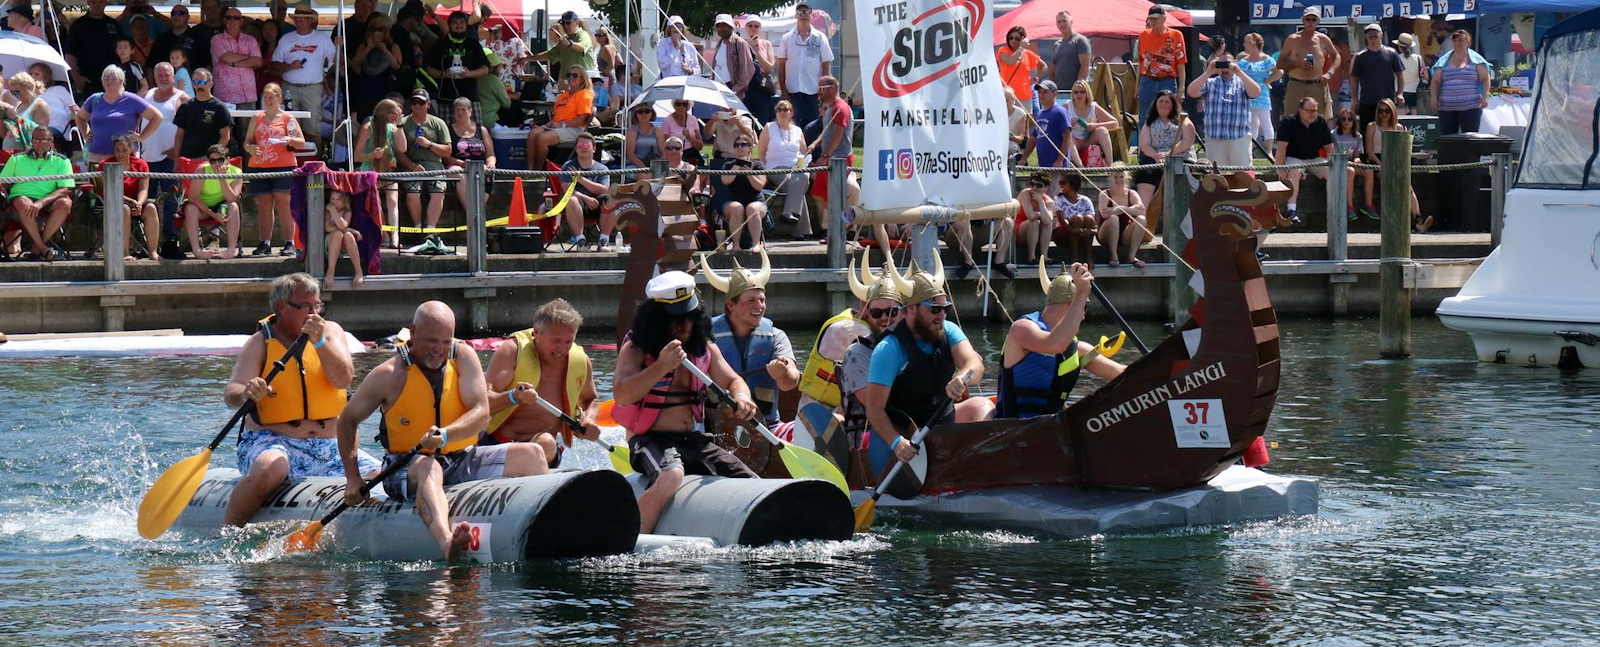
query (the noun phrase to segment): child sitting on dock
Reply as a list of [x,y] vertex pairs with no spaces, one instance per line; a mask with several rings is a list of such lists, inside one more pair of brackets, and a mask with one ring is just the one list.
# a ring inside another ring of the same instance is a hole
[[364,276],[358,242],[361,238],[360,232],[351,228],[352,216],[350,198],[347,193],[332,190],[328,195],[324,222],[327,250],[327,267],[323,283],[325,289],[332,289],[334,285],[335,269],[342,249],[348,255],[354,268],[354,277],[351,283],[353,288],[364,284]]

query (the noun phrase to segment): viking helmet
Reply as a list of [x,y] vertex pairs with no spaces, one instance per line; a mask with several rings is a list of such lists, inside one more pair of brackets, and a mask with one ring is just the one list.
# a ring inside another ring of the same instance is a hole
[[945,287],[945,276],[942,263],[937,265],[937,274],[930,274],[919,267],[914,259],[909,268],[909,284],[907,304],[917,304],[929,301],[940,295],[949,297]]
[[702,254],[700,258],[701,267],[705,271],[707,280],[714,288],[725,293],[728,299],[735,299],[745,292],[754,289],[764,289],[771,276],[770,262],[764,250],[761,254],[762,265],[759,273],[742,268],[735,259],[733,272],[726,278],[718,275],[709,265],[706,260],[706,255]]
[[864,248],[858,278],[855,259],[850,260],[847,274],[852,293],[864,304],[879,299],[887,299],[904,306],[906,290],[901,289],[901,285],[904,281],[894,264],[892,257],[886,258],[881,274],[875,278],[868,266],[868,259],[870,255],[870,248]]
[[1039,279],[1042,291],[1045,295],[1045,305],[1051,305],[1061,303],[1069,303],[1076,298],[1076,288],[1071,277],[1070,270],[1064,271],[1051,281],[1046,267],[1044,254],[1039,257]]

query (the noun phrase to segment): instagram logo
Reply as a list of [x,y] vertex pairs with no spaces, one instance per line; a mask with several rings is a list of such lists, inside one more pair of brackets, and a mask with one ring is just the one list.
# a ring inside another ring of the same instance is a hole
[[913,158],[911,149],[901,149],[896,153],[895,166],[896,172],[899,179],[908,179],[912,177],[914,173]]
[[878,151],[879,169],[879,181],[888,181],[898,179],[910,179],[914,174],[914,161],[911,149],[882,149]]

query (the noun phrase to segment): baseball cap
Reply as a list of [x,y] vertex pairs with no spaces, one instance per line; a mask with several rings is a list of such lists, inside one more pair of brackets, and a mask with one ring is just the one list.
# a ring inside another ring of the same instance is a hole
[[679,15],[671,15],[668,19],[668,24],[671,25],[682,26],[685,24],[683,18]]
[[431,98],[426,89],[420,88],[416,88],[410,95],[410,99],[420,99],[424,101],[431,101]]
[[732,16],[727,13],[721,13],[716,15],[714,22],[715,25],[721,25],[725,24],[731,27],[735,26]]
[[1152,5],[1148,11],[1147,17],[1160,16],[1164,16],[1166,13],[1165,9],[1159,5]]
[[35,16],[31,6],[27,4],[13,4],[7,9],[7,13],[16,13],[28,20],[34,20]]
[[1038,90],[1053,92],[1058,92],[1057,86],[1052,80],[1046,79],[1035,84],[1034,88]]
[[559,22],[564,23],[580,20],[578,15],[575,11],[567,10],[561,16]]
[[1377,32],[1382,33],[1382,27],[1375,23],[1369,23],[1364,27],[1364,31],[1369,32]]

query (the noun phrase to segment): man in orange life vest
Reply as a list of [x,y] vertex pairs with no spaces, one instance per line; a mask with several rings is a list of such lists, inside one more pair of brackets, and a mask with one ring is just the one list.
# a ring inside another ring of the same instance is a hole
[[619,350],[615,380],[613,417],[628,430],[634,467],[649,485],[639,500],[642,533],[652,532],[663,510],[677,491],[685,474],[756,478],[756,474],[730,453],[715,444],[712,436],[704,432],[705,387],[680,365],[690,361],[726,390],[734,401],[731,415],[742,422],[757,416],[757,408],[744,381],[734,372],[712,341],[711,324],[696,295],[693,277],[681,271],[668,271],[650,280],[628,338]]
[[[242,347],[223,397],[229,407],[239,407],[247,401],[255,402],[255,413],[246,419],[237,448],[238,468],[243,476],[233,491],[224,514],[224,524],[243,525],[251,519],[268,496],[287,479],[339,475],[341,468],[334,423],[343,410],[354,371],[345,332],[337,323],[321,318],[323,306],[317,281],[306,273],[293,273],[273,280],[268,300],[273,313]],[[263,379],[301,333],[307,335],[307,343],[270,385]],[[377,460],[363,452],[356,455],[359,470],[370,474],[378,468]]]
[[558,298],[543,305],[535,314],[530,328],[514,333],[500,344],[490,361],[487,374],[491,420],[480,445],[494,445],[511,442],[536,442],[544,452],[552,468],[559,467],[565,448],[571,447],[573,432],[559,420],[534,403],[534,397],[541,397],[584,424],[584,438],[599,440],[600,429],[593,421],[598,414],[598,397],[592,378],[592,364],[581,346],[573,343],[583,318],[567,301]]
[[514,443],[485,447],[476,444],[489,418],[488,392],[480,362],[472,348],[454,337],[455,316],[447,304],[431,300],[418,307],[410,327],[410,342],[398,348],[394,357],[373,369],[355,392],[338,424],[338,443],[347,481],[344,499],[353,506],[362,502],[362,477],[357,465],[358,426],[377,409],[384,409],[377,440],[386,446],[385,465],[407,458],[413,447],[422,451],[410,457],[408,466],[382,482],[391,501],[415,500],[417,512],[449,562],[456,563],[470,539],[470,525],[464,521],[450,528],[444,486],[482,479],[537,475],[549,472],[543,450],[536,443]]

